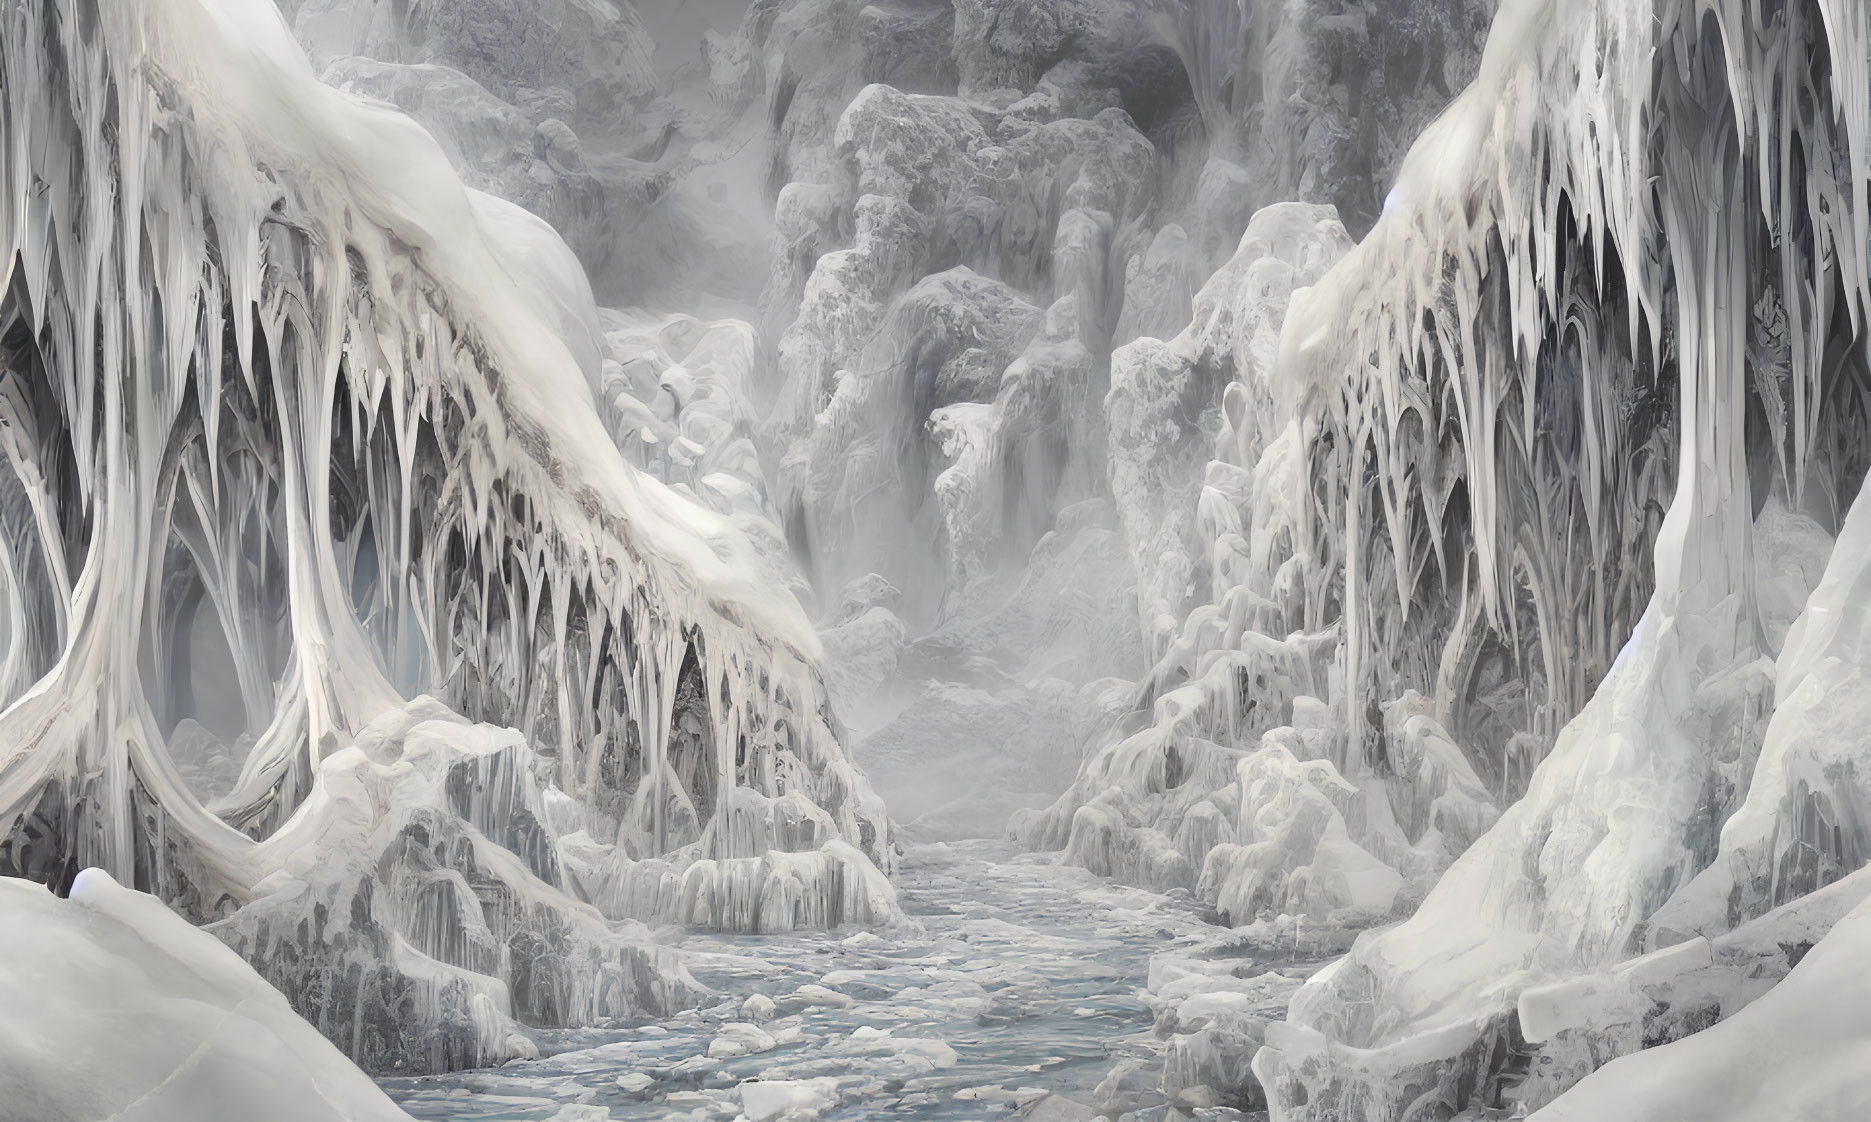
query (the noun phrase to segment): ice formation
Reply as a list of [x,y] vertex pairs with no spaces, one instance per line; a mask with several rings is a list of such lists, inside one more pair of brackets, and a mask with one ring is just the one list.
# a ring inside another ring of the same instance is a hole
[[1871,910],[1861,904],[1835,920],[1828,933],[1777,986],[1739,1010],[1723,1007],[1730,1018],[1688,1037],[1639,1054],[1617,1058],[1531,1117],[1538,1122],[1692,1119],[1708,1122],[1747,1118],[1849,1119],[1860,1115],[1871,1094],[1863,1058],[1869,1033],[1863,966]]
[[394,103],[432,134],[467,184],[521,205],[549,221],[581,258],[602,304],[713,309],[758,295],[769,227],[757,204],[754,131],[711,99],[719,94],[705,74],[665,75],[647,24],[666,7],[595,0],[544,0],[520,6],[500,0],[450,0],[444,3],[386,4],[370,0],[280,0],[279,6],[324,82]]
[[[768,582],[734,520],[628,466],[595,404],[606,385],[607,345],[582,268],[539,217],[461,185],[434,139],[396,110],[320,85],[274,9],[234,0],[8,6],[4,11],[0,241],[5,247],[4,657],[0,657],[0,869],[63,887],[88,865],[152,892],[254,957],[332,1037],[369,1066],[446,1066],[493,1061],[529,1047],[513,1028],[670,1010],[695,988],[627,922],[632,895],[567,877],[567,839],[587,870],[653,860],[684,868],[722,897],[763,896],[798,922],[890,917],[888,832],[881,805],[846,759],[817,668],[818,642],[791,597]],[[233,786],[203,804],[166,751],[183,719],[200,714],[217,665],[238,681],[240,726],[252,743]],[[742,923],[747,909],[721,906],[714,921]],[[774,823],[812,818],[804,836]]]
[[[1747,1110],[1733,1083],[1758,1075],[1789,1109],[1853,1102],[1853,1081],[1787,1073],[1842,1063],[1858,1036],[1846,967],[1865,926],[1862,625],[1871,505],[1860,501],[1871,376],[1860,339],[1871,275],[1871,14],[1842,0],[757,0],[674,64],[629,4],[600,0],[383,4],[368,0],[52,0],[0,7],[0,230],[9,276],[0,316],[0,869],[66,888],[90,864],[158,896],[252,962],[338,1047],[373,1069],[442,1070],[530,1054],[529,1028],[672,1014],[705,994],[653,927],[772,936],[855,923],[913,938],[891,883],[893,836],[861,763],[909,836],[999,835],[1204,914],[1214,931],[1160,954],[1143,992],[1155,1029],[1088,1091],[1100,1110],[1238,1111],[1347,1122],[1535,1111],[1543,1119]],[[971,1061],[944,1040],[865,1023],[813,1040],[803,1008],[876,1015],[856,973],[684,1013],[698,1043],[685,1074],[805,1050],[709,1104],[750,1118],[815,1117],[873,1094],[818,1063],[930,1081]],[[966,1089],[1044,1117],[1088,1112],[1076,1098],[1009,1086]],[[1800,1052],[1741,1056],[1748,1039],[1782,1031]],[[631,1072],[615,1084],[636,1102],[664,1077]]]
[[[1757,605],[1756,543],[1790,519],[1770,512],[1770,495],[1794,510],[1808,541],[1847,519],[1860,476],[1867,27],[1863,10],[1813,6],[1505,4],[1474,86],[1417,142],[1399,179],[1397,204],[1367,239],[1288,317],[1280,384],[1293,396],[1313,395],[1335,433],[1350,435],[1364,482],[1346,492],[1345,671],[1352,682],[1429,681],[1436,667],[1397,665],[1395,628],[1439,624],[1435,588],[1464,590],[1495,629],[1519,627],[1527,660],[1541,669],[1529,731],[1561,728],[1522,796],[1435,886],[1405,923],[1369,936],[1298,994],[1254,1064],[1281,1118],[1390,1118],[1509,1101],[1539,1106],[1572,1075],[1636,1043],[1610,1030],[1550,1050],[1530,1007],[1539,988],[1614,969],[1652,940],[1711,937],[1852,869],[1836,781],[1822,791],[1763,754],[1763,737],[1800,721],[1801,658],[1822,644],[1850,576],[1829,572],[1779,651]],[[1458,587],[1441,546],[1449,481],[1461,480],[1473,546]],[[1612,988],[1652,986],[1695,959],[1690,946]],[[1356,735],[1369,686],[1349,693],[1345,721]],[[1642,398],[1667,393],[1655,425],[1642,422]],[[1832,561],[1854,572],[1860,560],[1848,545]],[[1445,621],[1468,615],[1445,590]],[[1700,1026],[1678,1022],[1644,1044]]]
[[[751,7],[732,50],[732,92],[765,114],[776,239],[760,317],[775,404],[761,432],[789,537],[833,630],[833,675],[863,684],[850,713],[859,757],[910,829],[965,834],[1052,799],[1118,716],[1133,707],[1170,631],[1208,585],[1208,551],[1188,497],[1198,494],[1232,368],[1216,357],[1233,346],[1234,296],[1215,295],[1216,317],[1174,362],[1132,340],[1175,337],[1192,320],[1191,295],[1239,249],[1236,272],[1302,252],[1273,243],[1327,216],[1272,218],[1248,251],[1241,235],[1261,205],[1294,198],[1338,205],[1360,231],[1378,211],[1381,176],[1403,151],[1389,123],[1407,135],[1470,76],[1492,4],[1481,0],[1359,5],[1343,20],[1315,3],[1245,8],[1234,3],[1043,0],[1012,5],[791,0]],[[992,773],[991,795],[961,789],[931,758],[959,753],[969,773]],[[861,626],[837,608],[879,581],[896,592]],[[1342,229],[1308,250],[1307,281],[1350,243]],[[1347,67],[1384,76],[1348,106],[1338,75]],[[1270,316],[1258,346],[1271,348],[1289,281],[1255,316]]]
[[[1847,516],[1862,473],[1865,136],[1864,12],[1828,6],[1525,4],[1502,7],[1473,83],[1404,159],[1374,229],[1354,250],[1317,223],[1311,245],[1249,235],[1194,302],[1195,321],[1169,343],[1142,337],[1111,354],[1107,472],[1137,576],[1140,636],[1152,660],[1136,715],[1092,731],[1092,752],[1072,788],[1049,809],[1014,820],[1021,841],[1133,883],[1191,888],[1233,924],[1286,913],[1353,929],[1415,913],[1306,986],[1255,1065],[1281,1117],[1376,1118],[1546,1100],[1612,1054],[1695,1030],[1736,1003],[1659,997],[1637,1013],[1601,1008],[1534,1042],[1522,996],[1604,975],[1649,995],[1684,970],[1716,989],[1675,945],[1771,915],[1861,864],[1851,749],[1820,730],[1851,727],[1851,703],[1824,702],[1856,682],[1842,575],[1815,589],[1828,555],[1856,558]],[[998,400],[939,412],[930,425],[953,464],[937,485],[950,550],[1005,542],[950,513],[995,494]],[[1204,74],[1254,55],[1255,22],[1193,4],[1177,45],[1207,121],[1238,110]],[[1187,282],[1162,235],[1133,245],[1131,275],[1146,301]],[[1785,972],[1783,957],[1753,966],[1757,979]],[[951,587],[984,567],[951,563]]]

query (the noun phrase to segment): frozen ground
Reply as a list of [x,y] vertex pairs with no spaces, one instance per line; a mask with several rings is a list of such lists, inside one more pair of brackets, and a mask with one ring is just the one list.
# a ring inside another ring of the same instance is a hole
[[[713,1007],[658,1023],[564,1035],[541,1044],[565,1050],[536,1061],[440,1076],[385,1080],[383,1087],[415,1118],[466,1122],[533,1119],[777,1118],[789,1106],[805,1107],[795,1118],[1076,1119],[1107,1111],[1151,1120],[1167,1112],[1159,1081],[1166,1041],[1155,1034],[1148,988],[1153,955],[1163,962],[1216,955],[1233,937],[1204,922],[1193,900],[1119,886],[1043,855],[1015,854],[1005,843],[984,840],[912,847],[903,860],[897,884],[914,925],[892,933],[805,933],[783,937],[679,936],[696,976],[722,995]],[[1279,965],[1267,973],[1280,1008],[1290,987],[1280,975],[1303,977],[1311,966]],[[1246,975],[1259,967],[1242,958],[1224,969]],[[1246,1118],[1230,1111],[1204,1111],[1206,1118]]]

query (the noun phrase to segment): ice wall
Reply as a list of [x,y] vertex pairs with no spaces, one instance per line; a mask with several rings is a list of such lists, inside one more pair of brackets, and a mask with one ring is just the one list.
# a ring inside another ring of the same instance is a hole
[[[0,38],[0,243],[7,266],[0,581],[0,869],[63,887],[86,865],[156,894],[254,954],[289,960],[366,1008],[414,994],[468,1042],[442,1056],[384,1043],[372,1064],[484,1063],[513,1053],[512,1018],[547,1024],[662,1009],[686,992],[680,971],[627,949],[641,933],[576,901],[556,862],[563,838],[581,833],[601,849],[680,862],[760,858],[744,831],[711,828],[734,798],[804,797],[867,867],[890,861],[883,807],[846,760],[816,667],[817,641],[790,597],[766,582],[745,538],[726,518],[626,466],[593,398],[604,383],[605,342],[582,270],[541,219],[462,187],[433,139],[396,110],[319,85],[272,6],[235,0],[9,6]],[[165,751],[171,733],[223,685],[189,655],[219,646],[251,747],[234,788],[204,807]],[[570,968],[583,955],[633,976],[574,994],[549,981],[530,1004],[518,979]],[[506,814],[477,818],[461,785],[494,790],[528,830],[509,837]],[[406,993],[359,997],[355,978],[374,963]]]
[[[1830,4],[1504,4],[1475,83],[1415,145],[1374,232],[1295,308],[1287,321],[1280,369],[1289,404],[1317,403],[1348,486],[1333,524],[1344,541],[1345,723],[1358,736],[1368,693],[1435,678],[1436,661],[1412,668],[1395,656],[1438,649],[1397,639],[1427,618],[1459,661],[1467,627],[1519,636],[1536,707],[1530,731],[1559,730],[1520,801],[1451,868],[1408,922],[1364,938],[1344,961],[1306,985],[1254,1064],[1280,1118],[1392,1118],[1423,1110],[1542,1102],[1559,1088],[1536,1074],[1551,1058],[1529,1025],[1529,989],[1613,969],[1645,945],[1652,916],[1675,913],[1659,944],[1750,917],[1858,864],[1836,839],[1803,857],[1796,820],[1822,821],[1837,788],[1809,802],[1796,786],[1774,845],[1744,843],[1738,806],[1782,801],[1785,765],[1754,766],[1776,714],[1777,629],[1763,610],[1756,552],[1790,507],[1808,538],[1836,533],[1863,477],[1862,319],[1866,281],[1866,12]],[[1665,906],[1731,836],[1742,907]],[[1581,1048],[1599,1062],[1635,1041],[1602,1032]],[[1761,879],[1780,860],[1800,870],[1781,895]],[[1452,524],[1474,542],[1465,562],[1442,545]]]

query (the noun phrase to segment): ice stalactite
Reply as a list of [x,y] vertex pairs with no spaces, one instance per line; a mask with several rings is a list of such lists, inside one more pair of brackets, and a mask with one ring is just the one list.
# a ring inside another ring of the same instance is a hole
[[1139,689],[1150,710],[1124,723],[1094,750],[1071,788],[1042,813],[1015,817],[1013,834],[1034,849],[1064,849],[1063,859],[1133,883],[1187,886],[1236,926],[1283,914],[1344,928],[1376,923],[1419,897],[1429,880],[1493,818],[1489,792],[1417,694],[1406,691],[1380,719],[1393,728],[1391,769],[1380,775],[1328,700],[1344,697],[1344,629],[1333,615],[1332,587],[1345,555],[1331,535],[1311,529],[1305,449],[1319,444],[1319,428],[1295,422],[1278,401],[1276,359],[1287,310],[1346,253],[1350,241],[1330,208],[1288,203],[1265,208],[1251,220],[1233,259],[1213,276],[1195,300],[1194,322],[1170,342],[1141,339],[1118,348],[1106,406],[1111,480],[1132,541],[1144,625],[1155,644],[1156,664]]
[[[943,747],[936,720],[972,744],[1072,741],[1018,803],[1048,800],[1116,717],[1186,683],[1183,667],[1218,648],[1193,641],[1161,682],[1127,692],[1169,644],[1183,610],[1206,599],[1212,551],[1192,507],[1223,413],[1224,365],[1157,378],[1156,358],[1122,351],[1140,337],[1174,338],[1191,320],[1190,295],[1236,252],[1250,216],[1279,199],[1338,204],[1358,227],[1376,215],[1398,145],[1472,75],[1493,0],[1256,4],[1227,0],[1050,0],[1011,7],[986,3],[864,6],[845,0],[784,0],[752,7],[736,39],[746,41],[746,71],[724,70],[724,100],[758,99],[767,121],[777,236],[760,318],[780,399],[762,451],[774,465],[789,536],[827,607],[875,575],[900,591],[900,638],[858,744],[879,775]],[[1255,460],[1222,479],[1202,518],[1235,502]],[[1499,643],[1480,652],[1488,689],[1511,685]],[[1143,628],[1130,624],[1133,575],[1148,582]],[[889,627],[839,637],[840,649],[869,651]],[[938,279],[955,296],[941,318],[923,313]],[[1148,496],[1158,469],[1175,475],[1175,496]],[[1083,636],[1096,658],[1068,657],[1064,635]],[[1249,736],[1286,721],[1270,701]],[[1311,631],[1321,633],[1335,605],[1317,597]],[[1037,588],[1054,603],[1030,612],[1018,597]],[[1178,538],[1157,566],[1165,529]],[[917,781],[893,806],[933,786]],[[993,319],[975,340],[963,328]],[[1220,348],[1229,325],[1208,331]]]
[[[654,962],[631,929],[571,896],[554,852],[568,835],[671,861],[760,859],[717,823],[738,798],[804,797],[826,821],[824,865],[889,865],[883,808],[845,758],[815,665],[817,643],[791,599],[761,581],[745,540],[725,519],[627,467],[599,418],[604,343],[582,270],[540,219],[462,187],[433,139],[392,109],[320,86],[269,3],[171,0],[162,3],[11,3],[0,10],[0,251],[6,263],[0,412],[4,654],[0,656],[0,870],[64,886],[86,865],[153,893],[271,965],[297,1001],[323,1004],[325,1029],[370,1065],[484,1063],[513,1053],[512,1018],[547,1025],[668,1007],[693,990],[675,965]],[[234,789],[204,807],[165,751],[171,733],[215,685],[177,656],[204,632],[223,641],[252,747]],[[358,1043],[353,1026],[413,996],[442,1031],[425,1041]],[[566,980],[586,958],[620,977],[594,988]],[[528,807],[526,815],[477,815],[481,796]],[[519,730],[497,752],[478,720]],[[357,980],[382,966],[397,980],[378,991]]]
[[[1557,4],[1532,1],[1502,7],[1475,84],[1415,145],[1398,180],[1395,206],[1355,252],[1296,306],[1286,326],[1281,381],[1322,402],[1349,490],[1339,532],[1364,547],[1345,554],[1346,722],[1357,734],[1371,688],[1426,675],[1385,655],[1426,616],[1458,651],[1467,625],[1515,639],[1538,703],[1528,730],[1557,739],[1518,803],[1449,870],[1410,921],[1363,939],[1349,957],[1302,989],[1254,1065],[1280,1118],[1383,1118],[1518,1099],[1536,1106],[1559,1087],[1523,1077],[1529,1034],[1515,995],[1548,981],[1608,969],[1642,947],[1646,921],[1716,856],[1718,835],[1748,789],[1774,700],[1774,651],[1755,596],[1755,518],[1775,495],[1822,533],[1836,530],[1862,479],[1865,446],[1862,323],[1867,293],[1867,13],[1828,4]],[[1455,565],[1441,542],[1455,517],[1473,539],[1473,557]],[[1455,608],[1454,586],[1479,599],[1479,611]]]

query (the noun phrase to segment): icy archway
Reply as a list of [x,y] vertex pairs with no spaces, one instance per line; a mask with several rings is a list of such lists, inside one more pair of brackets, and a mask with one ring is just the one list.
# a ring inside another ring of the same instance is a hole
[[[271,5],[220,0],[31,2],[0,5],[0,256],[7,268],[0,328],[0,872],[66,885],[86,865],[158,895],[251,955],[331,1035],[340,1017],[374,1018],[409,994],[366,993],[355,972],[392,962],[429,1020],[468,1034],[433,1044],[408,1020],[340,1042],[366,1062],[466,1063],[511,1053],[505,1017],[555,1024],[681,1001],[691,984],[626,938],[630,898],[602,887],[648,858],[693,874],[678,905],[705,922],[735,923],[748,896],[800,920],[887,917],[889,844],[881,805],[846,761],[815,665],[816,641],[788,593],[765,586],[727,522],[628,468],[598,419],[600,333],[584,273],[543,221],[461,186],[432,138],[396,111],[319,85]],[[168,756],[182,649],[205,612],[225,638],[252,747],[232,792],[204,807]],[[776,872],[767,850],[823,846]],[[354,982],[313,997],[301,988],[349,969]],[[578,877],[565,871],[564,842],[576,838]]]

